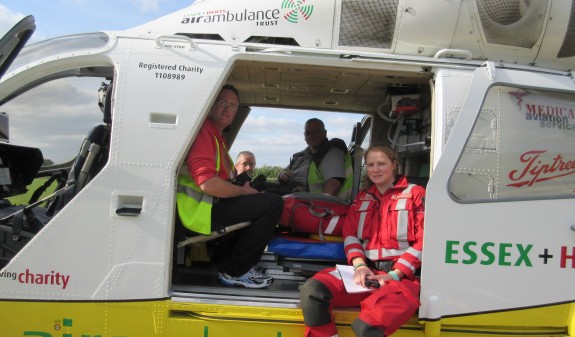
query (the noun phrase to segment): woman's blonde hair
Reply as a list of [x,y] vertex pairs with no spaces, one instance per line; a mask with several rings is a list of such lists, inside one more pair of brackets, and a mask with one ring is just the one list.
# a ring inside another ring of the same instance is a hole
[[[397,154],[392,148],[386,145],[372,145],[366,150],[363,156],[364,163],[368,162],[367,161],[367,157],[370,152],[381,152],[387,155],[390,160],[394,163],[396,163],[396,166],[394,170],[394,177],[396,177],[398,173],[398,169],[399,167],[398,163]],[[367,174],[364,174],[362,181],[362,186],[365,190],[369,188],[374,184],[369,178]]]

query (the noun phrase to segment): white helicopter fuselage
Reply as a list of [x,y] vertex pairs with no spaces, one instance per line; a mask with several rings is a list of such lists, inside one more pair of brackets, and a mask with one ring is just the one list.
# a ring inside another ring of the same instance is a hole
[[[36,234],[18,237],[26,242],[12,254],[5,253],[0,276],[0,328],[9,336],[230,336],[302,336],[304,327],[296,288],[253,291],[222,288],[213,283],[186,282],[186,273],[196,267],[178,264],[176,196],[177,178],[186,155],[222,84],[232,83],[240,90],[242,106],[226,137],[231,145],[252,108],[265,107],[354,113],[369,116],[369,137],[359,148],[386,141],[400,153],[402,174],[426,180],[427,195],[419,313],[395,334],[409,336],[512,335],[575,336],[575,174],[575,84],[570,70],[575,63],[569,39],[574,10],[571,1],[518,2],[516,22],[503,23],[488,1],[427,1],[399,0],[383,4],[345,0],[255,1],[199,1],[187,8],[141,26],[123,32],[102,32],[46,41],[25,48],[0,81],[0,106],[51,80],[71,76],[100,78],[113,82],[110,100],[109,140],[106,163]],[[3,186],[14,182],[21,152],[15,148],[16,155],[1,154]],[[350,324],[360,308],[334,310],[341,336],[353,336]],[[8,246],[16,229],[10,229],[0,239]],[[401,107],[401,98],[414,98],[418,104]]]

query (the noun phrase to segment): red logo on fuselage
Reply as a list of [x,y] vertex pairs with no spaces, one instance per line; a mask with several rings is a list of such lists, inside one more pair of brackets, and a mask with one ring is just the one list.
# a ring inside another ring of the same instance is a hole
[[565,161],[562,155],[559,154],[553,158],[551,162],[544,163],[541,159],[542,154],[546,153],[546,150],[535,150],[531,151],[527,151],[520,156],[520,161],[525,165],[522,169],[510,171],[508,177],[511,180],[516,182],[506,185],[508,186],[521,187],[526,185],[531,186],[536,183],[554,179],[566,176],[575,173],[575,160],[571,160]]

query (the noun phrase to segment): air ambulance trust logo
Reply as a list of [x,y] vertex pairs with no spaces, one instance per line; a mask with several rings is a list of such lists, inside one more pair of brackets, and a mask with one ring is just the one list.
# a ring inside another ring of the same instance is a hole
[[251,23],[258,27],[267,26],[277,26],[279,22],[282,18],[288,22],[296,24],[309,19],[316,8],[313,4],[309,3],[313,0],[281,0],[281,9],[279,8],[279,2],[273,2],[269,1],[269,7],[262,7],[262,6],[247,8],[241,8],[229,9],[221,7],[212,7],[199,11],[190,12],[183,15],[180,22],[182,24],[217,24],[240,23]]
[[281,8],[285,13],[283,16],[285,20],[291,23],[299,23],[300,18],[304,20],[308,20],[312,14],[314,9],[314,5],[308,4],[309,1],[303,0],[283,0]]

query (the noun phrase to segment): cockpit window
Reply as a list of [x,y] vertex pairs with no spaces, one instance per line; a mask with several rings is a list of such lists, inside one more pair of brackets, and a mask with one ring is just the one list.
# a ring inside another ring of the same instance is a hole
[[109,36],[101,32],[95,33],[73,35],[42,41],[31,45],[24,48],[11,66],[8,71],[9,72],[23,65],[38,59],[72,51],[96,49],[104,47],[109,42]]
[[98,90],[103,82],[108,81],[104,78],[80,77],[68,77],[44,83],[24,93],[5,104],[0,108],[9,116],[10,132],[10,143],[38,148],[42,151],[46,165],[63,163],[71,160],[77,155],[83,140],[88,132],[93,126],[101,123],[103,118],[102,113],[98,105]]

